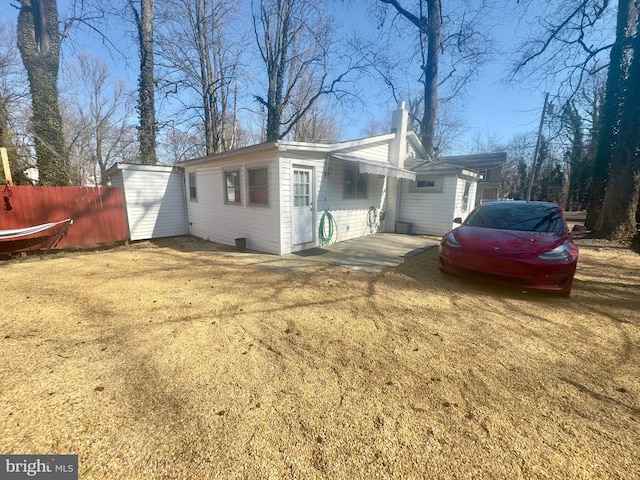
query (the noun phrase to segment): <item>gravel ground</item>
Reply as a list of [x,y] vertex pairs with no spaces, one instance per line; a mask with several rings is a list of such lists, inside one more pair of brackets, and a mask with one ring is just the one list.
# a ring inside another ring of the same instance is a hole
[[291,272],[238,263],[230,251],[203,242],[142,244],[98,252],[56,254],[0,263],[4,286],[5,310],[0,320],[0,454],[78,453],[81,478],[99,479],[330,478],[640,479],[640,256],[621,246],[593,244],[584,239],[572,297],[565,299],[491,286],[442,275],[437,269],[435,248],[379,273],[365,273],[321,265]]

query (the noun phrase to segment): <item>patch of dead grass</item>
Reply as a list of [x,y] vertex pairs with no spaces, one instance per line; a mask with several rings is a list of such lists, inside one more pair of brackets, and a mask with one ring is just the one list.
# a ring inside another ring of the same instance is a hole
[[563,299],[487,285],[442,275],[437,269],[436,248],[411,258],[397,267],[372,275],[324,265],[283,272],[238,263],[223,251],[192,248],[187,251],[167,243],[6,263],[1,266],[6,306],[0,325],[0,415],[3,423],[0,450],[4,453],[78,453],[82,478],[118,479],[282,478],[640,478],[638,451],[640,440],[640,329],[640,256],[622,248],[583,248],[571,298]]

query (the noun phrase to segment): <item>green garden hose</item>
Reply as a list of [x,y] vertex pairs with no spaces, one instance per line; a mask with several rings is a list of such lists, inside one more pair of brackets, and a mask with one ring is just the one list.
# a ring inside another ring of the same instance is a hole
[[319,229],[318,233],[320,241],[322,245],[328,245],[334,242],[333,241],[334,231],[338,229],[336,229],[336,223],[334,218],[328,210],[325,210],[322,215],[320,220]]

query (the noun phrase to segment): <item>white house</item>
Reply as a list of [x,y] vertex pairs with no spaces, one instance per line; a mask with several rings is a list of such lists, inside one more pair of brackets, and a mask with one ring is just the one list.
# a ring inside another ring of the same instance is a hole
[[464,167],[429,161],[417,136],[407,129],[408,115],[402,102],[392,116],[391,133],[362,139],[331,144],[320,144],[285,141],[271,142],[186,161],[179,164],[184,170],[188,225],[188,233],[218,243],[234,245],[237,239],[246,239],[247,247],[253,250],[281,255],[314,247],[328,241],[338,241],[360,237],[381,231],[405,231],[408,224],[412,226],[411,233],[440,235],[451,229],[454,216],[464,217],[473,208],[479,174]]

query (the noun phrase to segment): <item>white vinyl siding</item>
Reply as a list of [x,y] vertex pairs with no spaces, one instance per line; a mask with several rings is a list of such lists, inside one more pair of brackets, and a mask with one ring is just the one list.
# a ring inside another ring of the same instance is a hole
[[417,192],[413,181],[402,180],[399,221],[412,223],[412,233],[416,234],[437,235],[442,235],[451,229],[452,221],[454,217],[454,205],[457,189],[457,175],[443,175],[439,176],[429,176],[430,179],[436,179],[438,183],[442,185],[442,190],[438,193]]
[[[198,183],[198,202],[188,202],[188,212],[190,223],[190,233],[195,236],[226,245],[235,245],[235,238],[247,238],[247,249],[270,253],[281,254],[280,242],[279,211],[280,204],[278,195],[272,194],[279,191],[277,158],[253,160],[248,155],[242,162],[232,160],[218,164],[212,163],[196,167],[186,167],[186,171],[197,171]],[[254,205],[248,202],[249,197],[243,195],[239,204],[225,202],[225,172],[240,171],[240,191],[248,193],[248,172],[253,169],[268,167],[267,186],[269,193],[269,205]],[[275,149],[270,155],[276,155]]]
[[375,175],[367,175],[367,198],[343,199],[344,173],[344,166],[355,166],[357,172],[357,165],[349,162],[342,162],[332,161],[332,170],[329,176],[323,178],[324,183],[318,194],[318,215],[322,215],[324,209],[329,209],[336,222],[335,240],[340,241],[362,237],[372,233],[367,223],[369,210],[372,206],[379,211],[382,207],[381,202],[384,183],[384,177]]
[[130,240],[140,240],[188,234],[185,203],[184,175],[178,169],[170,167],[134,165],[122,165],[113,176],[112,183],[122,183],[126,208],[129,236]]
[[[456,185],[456,196],[454,214],[454,218],[459,217],[464,220],[474,208],[475,204],[474,200],[476,196],[477,182],[462,178],[458,178]],[[467,201],[465,203],[465,197],[467,197]],[[467,185],[469,186],[467,191]]]
[[371,160],[386,162],[388,161],[389,151],[389,147],[387,142],[383,142],[385,143],[375,144],[370,146],[364,147],[353,148],[342,150],[339,153],[353,154],[364,159]]

